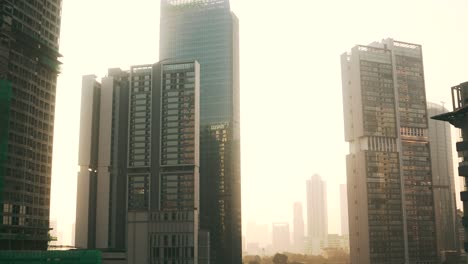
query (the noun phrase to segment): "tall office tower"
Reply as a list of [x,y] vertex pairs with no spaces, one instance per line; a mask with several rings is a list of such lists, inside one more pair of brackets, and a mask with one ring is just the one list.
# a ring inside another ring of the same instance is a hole
[[458,173],[460,177],[464,177],[465,187],[460,193],[461,199],[463,202],[463,216],[462,220],[465,231],[464,251],[468,252],[468,240],[467,242],[468,234],[468,191],[465,186],[468,186],[468,81],[459,85],[452,87],[452,95],[453,111],[432,117],[432,119],[446,121],[450,123],[461,130],[461,141],[456,143],[456,147],[460,163],[459,161]]
[[273,249],[277,252],[285,252],[289,251],[290,247],[290,237],[289,224],[287,223],[273,223],[272,228],[272,241]]
[[61,16],[61,0],[26,1],[22,0],[1,0],[0,5],[0,127],[0,206],[1,210],[0,227],[0,250],[46,250],[48,242],[51,178],[56,85],[59,71],[59,39]]
[[347,157],[348,206],[349,219],[351,256],[352,263],[437,263],[437,251],[432,178],[424,79],[422,52],[421,45],[406,43],[387,39],[379,43],[373,43],[368,46],[359,45],[341,56],[345,129],[345,137],[350,147],[350,153]]
[[347,189],[347,185],[345,184],[340,184],[340,195],[341,215],[341,235],[344,236],[349,235],[349,227],[348,212],[348,208]]
[[[436,227],[437,243],[439,252],[459,250],[456,220],[456,200],[452,153],[451,133],[450,124],[441,122],[429,118],[429,128],[428,132],[431,149],[432,181],[434,196],[434,203]],[[427,102],[428,117],[442,114],[449,111],[443,106],[438,104]]]
[[328,230],[327,201],[326,181],[322,181],[321,175],[315,174],[306,182],[307,204],[307,224],[308,244],[307,246],[313,255],[321,254],[321,249],[327,246]]
[[110,69],[108,76],[99,83],[95,80],[95,76],[84,76],[83,81],[79,164],[76,230],[76,247],[81,248],[108,248],[126,250],[128,263],[209,263],[207,243],[208,239],[204,233],[199,231],[199,79],[200,72],[199,65],[196,61],[166,61],[157,64],[133,66],[129,71]]
[[304,223],[302,205],[300,202],[295,202],[293,208],[293,229],[294,227],[293,234],[293,241],[294,251],[298,253],[304,253]]
[[201,64],[200,125],[201,140],[200,159],[200,219],[202,228],[209,232],[211,245],[210,249],[212,263],[232,264],[241,264],[241,213],[240,138],[239,107],[239,64],[238,21],[236,16],[231,12],[229,0],[161,0],[160,47],[160,59],[195,59]]

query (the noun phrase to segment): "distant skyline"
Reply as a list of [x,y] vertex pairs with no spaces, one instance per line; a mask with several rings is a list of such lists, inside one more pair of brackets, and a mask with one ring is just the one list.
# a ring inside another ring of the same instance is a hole
[[[340,55],[356,44],[365,44],[388,37],[421,44],[423,49],[427,97],[429,101],[437,102],[444,101],[451,110],[450,87],[468,80],[465,63],[468,59],[468,18],[465,14],[468,9],[468,2],[463,0],[435,1],[409,1],[397,0],[385,6],[370,0],[317,2],[304,0],[274,1],[261,0],[251,1],[231,0],[232,8],[240,20],[242,180],[243,216],[243,234],[249,221],[266,224],[287,221],[292,225],[291,205],[296,201],[305,202],[304,182],[315,173],[321,174],[328,184],[329,233],[340,233],[339,184],[346,182],[345,158],[348,148],[343,136],[341,92]],[[92,72],[102,78],[110,67],[124,67],[158,60],[159,42],[159,0],[135,0],[131,2],[120,0],[63,0],[61,37],[62,71],[58,81],[52,187],[51,218],[58,218],[58,230],[63,230],[65,245],[71,242],[71,225],[75,217],[76,184],[81,76]]]

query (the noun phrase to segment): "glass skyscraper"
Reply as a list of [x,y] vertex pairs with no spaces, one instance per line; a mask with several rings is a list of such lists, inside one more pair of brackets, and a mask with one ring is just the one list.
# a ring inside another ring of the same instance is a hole
[[203,230],[209,233],[211,263],[241,263],[241,208],[240,185],[240,135],[239,112],[239,74],[238,21],[236,16],[231,12],[229,0],[161,0],[161,13],[160,60],[171,59],[196,60],[200,63],[200,152],[200,225]]

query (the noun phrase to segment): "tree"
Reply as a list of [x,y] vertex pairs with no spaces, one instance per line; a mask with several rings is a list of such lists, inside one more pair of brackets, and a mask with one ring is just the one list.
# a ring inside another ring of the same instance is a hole
[[254,259],[249,261],[248,264],[261,264],[261,259],[258,255],[254,257]]
[[286,255],[278,253],[276,253],[273,258],[273,263],[276,264],[287,264],[288,258]]

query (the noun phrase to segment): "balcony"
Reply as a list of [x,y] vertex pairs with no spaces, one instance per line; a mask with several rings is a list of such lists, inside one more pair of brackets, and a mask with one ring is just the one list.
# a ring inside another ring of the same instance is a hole
[[459,163],[458,171],[459,175],[460,176],[464,177],[468,177],[468,162],[461,162],[463,163]]
[[[462,191],[461,193],[460,191],[460,196],[461,200],[465,202],[466,201],[468,201],[468,191]],[[466,221],[468,222],[468,218]]]
[[459,152],[468,151],[468,141],[463,141],[461,142],[457,142],[456,145],[457,152]]

